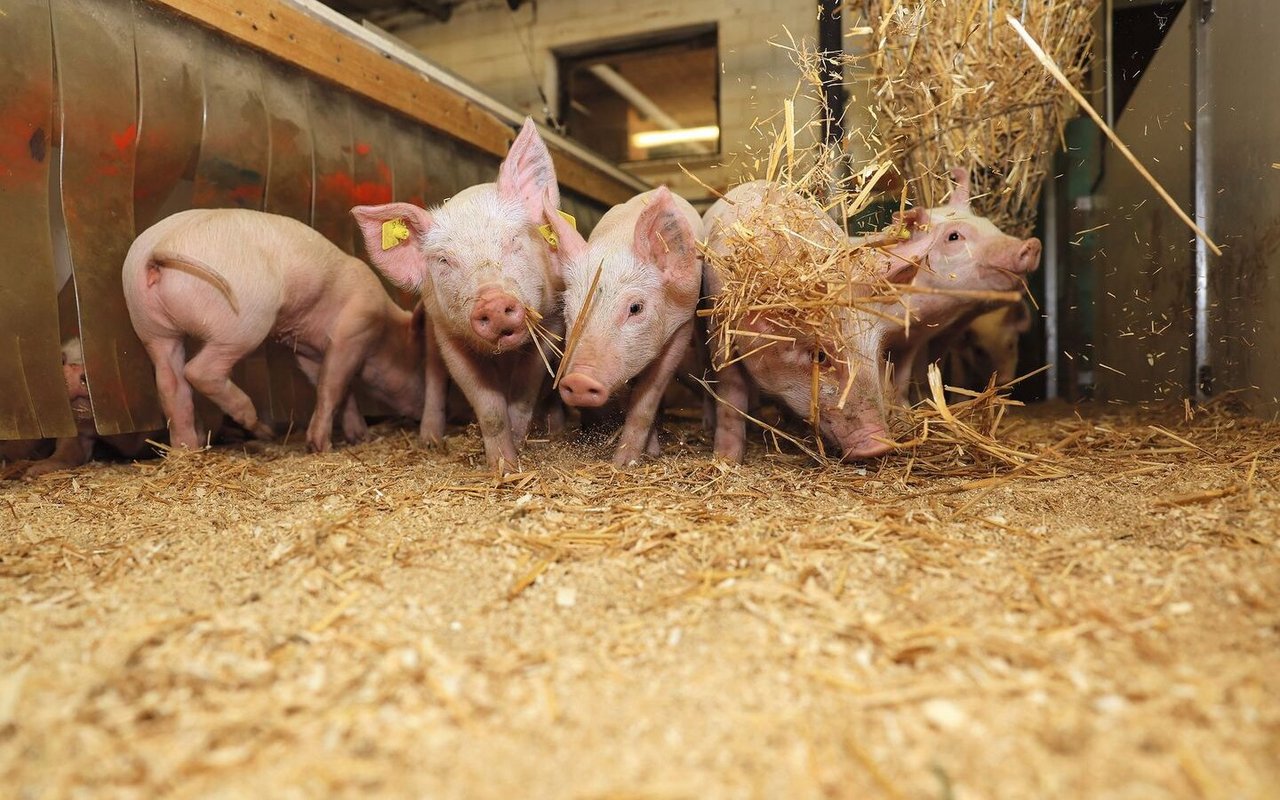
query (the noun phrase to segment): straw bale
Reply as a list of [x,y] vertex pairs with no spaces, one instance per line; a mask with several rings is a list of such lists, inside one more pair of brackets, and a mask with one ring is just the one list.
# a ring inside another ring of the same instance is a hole
[[1007,13],[1021,19],[1072,83],[1079,87],[1089,66],[1099,0],[866,0],[877,42],[871,54],[872,82],[880,123],[879,134],[902,174],[915,183],[914,193],[927,207],[939,204],[950,189],[946,174],[953,167],[967,168],[971,176],[974,208],[1012,235],[1030,237],[1035,222],[1040,191],[1067,121],[1075,114],[1074,103],[1004,21]]

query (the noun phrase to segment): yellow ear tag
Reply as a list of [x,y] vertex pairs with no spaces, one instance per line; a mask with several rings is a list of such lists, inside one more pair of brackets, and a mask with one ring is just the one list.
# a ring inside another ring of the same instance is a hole
[[[558,249],[559,242],[558,237],[549,223],[540,226],[538,231],[547,242],[552,250]],[[576,220],[573,216],[562,210],[558,210],[558,214],[576,231]]]
[[382,235],[381,245],[383,250],[388,250],[398,245],[410,237],[410,232],[406,224],[403,219],[395,219],[383,223],[381,231]]

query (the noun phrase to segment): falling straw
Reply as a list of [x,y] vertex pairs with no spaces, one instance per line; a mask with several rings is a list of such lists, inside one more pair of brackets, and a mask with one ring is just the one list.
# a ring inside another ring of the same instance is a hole
[[1221,250],[1195,222],[1183,211],[1162,186],[1138,160],[1124,143],[1065,76],[1058,67],[1014,16],[1006,15],[1007,20],[1024,41],[1041,63],[1092,119],[1121,153],[1147,181],[1174,212],[1216,255],[1221,256]]

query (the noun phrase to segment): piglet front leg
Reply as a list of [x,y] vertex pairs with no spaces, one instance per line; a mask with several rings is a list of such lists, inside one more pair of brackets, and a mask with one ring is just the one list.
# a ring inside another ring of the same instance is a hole
[[310,451],[323,453],[331,450],[334,419],[340,407],[344,408],[344,434],[357,440],[367,437],[367,425],[360,413],[351,393],[353,379],[367,356],[372,344],[368,329],[361,327],[358,319],[342,320],[334,329],[328,349],[323,358],[316,381],[316,404],[307,431],[307,440]]
[[31,464],[23,473],[23,479],[31,479],[49,473],[81,466],[90,460],[95,437],[92,433],[82,432],[78,436],[58,439],[53,453],[49,457]]
[[444,445],[444,437],[446,422],[446,409],[449,375],[439,345],[439,336],[435,330],[429,326],[426,337],[424,374],[424,405],[420,427],[420,441],[430,449],[442,449]]
[[[518,449],[522,449],[529,432],[533,417],[540,401],[545,397],[544,391],[550,378],[546,366],[534,345],[530,343],[521,351],[509,355],[512,359],[507,394],[510,399],[510,423],[513,441]],[[549,398],[548,419],[549,433],[554,434],[563,429],[563,408],[557,395]],[[553,335],[563,339],[564,329],[563,319],[557,315],[544,318],[542,326]],[[558,428],[554,418],[557,408],[559,412]]]
[[658,357],[639,377],[633,390],[630,404],[613,461],[615,466],[621,468],[633,465],[640,461],[651,441],[656,451],[656,438],[653,434],[653,425],[662,397],[686,352],[692,338],[693,322],[689,321],[680,327],[666,344]]
[[509,419],[513,442],[517,448],[522,448],[529,432],[536,407],[549,377],[541,359],[535,352],[523,352],[513,355],[518,356],[511,369],[507,393],[510,398]]
[[451,376],[462,391],[475,413],[482,433],[488,466],[500,475],[518,468],[518,458],[512,434],[507,396],[502,389],[506,382],[498,378],[495,362],[478,356],[437,328],[440,352]]

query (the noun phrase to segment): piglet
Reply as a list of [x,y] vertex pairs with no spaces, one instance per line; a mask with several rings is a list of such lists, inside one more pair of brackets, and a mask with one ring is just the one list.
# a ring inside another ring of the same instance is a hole
[[[536,402],[548,375],[531,336],[534,322],[558,336],[562,332],[557,311],[557,295],[562,286],[560,255],[538,229],[547,222],[545,209],[559,207],[559,193],[552,159],[532,120],[527,119],[499,168],[496,182],[471,186],[430,211],[404,202],[352,208],[375,266],[397,285],[421,293],[445,368],[462,390],[478,418],[489,466],[500,472],[517,467],[518,449],[527,435]],[[425,418],[443,419],[445,394],[428,392]],[[427,369],[443,377],[441,363],[428,359]],[[432,376],[427,384],[443,383]]]
[[[183,210],[146,229],[130,247],[122,271],[124,293],[132,323],[154,364],[161,402],[169,423],[173,446],[199,447],[192,397],[192,386],[258,438],[272,438],[273,430],[261,420],[249,397],[229,379],[233,366],[270,336],[293,350],[305,375],[317,387],[316,406],[305,436],[310,450],[329,451],[336,412],[341,406],[343,434],[350,443],[366,438],[367,428],[350,387],[357,375],[375,396],[402,415],[417,418],[423,408],[424,320],[395,305],[371,270],[304,224],[288,217],[241,209]],[[184,340],[188,335],[204,343],[197,354],[186,361]]]
[[998,306],[995,310],[979,314],[970,321],[963,320],[947,332],[936,337],[931,344],[930,354],[931,360],[945,358],[950,369],[946,376],[948,385],[981,391],[994,378],[996,387],[1008,384],[1016,378],[1020,335],[1030,330],[1032,319],[1031,313],[1025,301]]
[[[52,472],[73,468],[85,464],[92,458],[95,442],[102,440],[126,458],[137,456],[146,448],[146,440],[153,432],[122,434],[100,437],[96,429],[84,367],[82,343],[78,336],[63,342],[62,353],[62,369],[68,397],[77,428],[77,436],[57,439],[52,455],[32,463],[17,465],[21,476],[28,479]],[[14,454],[23,459],[31,457],[38,447],[40,440],[13,446]]]
[[[620,389],[634,380],[626,417],[613,463],[620,468],[638,462],[644,452],[657,453],[653,424],[662,397],[691,342],[701,282],[701,263],[696,244],[702,221],[691,205],[664,186],[641,194],[607,211],[586,242],[560,217],[547,209],[565,260],[564,323],[570,335],[558,385],[560,396],[567,405],[583,408],[601,407]],[[594,296],[587,297],[598,270]]]
[[[854,306],[841,309],[839,327],[818,341],[809,333],[781,325],[766,311],[750,312],[733,322],[742,333],[733,336],[734,347],[725,354],[723,321],[713,323],[709,335],[718,398],[714,448],[717,456],[740,462],[745,452],[745,415],[748,411],[751,384],[783,401],[790,410],[812,424],[814,383],[816,374],[818,423],[821,435],[838,446],[845,458],[867,458],[887,452],[883,395],[883,338],[894,324],[871,296],[878,282],[908,283],[916,267],[910,260],[894,260],[865,271],[860,268],[848,276],[851,292],[871,305],[870,311]],[[775,183],[756,181],[732,188],[705,213],[703,221],[706,238],[705,293],[714,299],[724,287],[714,263],[735,247],[736,223],[742,222],[755,232],[750,245],[752,256],[762,260],[797,258],[794,235],[835,251],[852,247],[844,231],[813,202]]]
[[[989,219],[974,214],[969,204],[969,178],[965,170],[952,170],[956,186],[947,205],[929,209],[913,208],[895,217],[895,227],[905,235],[878,251],[885,265],[916,264],[919,268],[910,287],[921,291],[904,291],[896,315],[910,318],[909,325],[893,327],[884,343],[888,357],[894,364],[894,384],[898,398],[905,401],[913,374],[922,367],[931,341],[948,330],[961,331],[970,319],[995,307],[992,302],[954,292],[1005,292],[1025,289],[1025,277],[1038,267],[1042,244],[1035,238],[1021,240],[1003,233]],[[854,243],[867,243],[863,238],[853,237]]]

